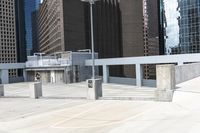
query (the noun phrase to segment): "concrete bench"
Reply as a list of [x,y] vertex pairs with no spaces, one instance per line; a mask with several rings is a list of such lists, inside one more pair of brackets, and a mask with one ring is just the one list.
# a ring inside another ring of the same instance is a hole
[[35,83],[31,83],[29,84],[30,94],[30,98],[37,99],[41,97],[42,97],[42,83],[40,82],[33,82]]
[[3,97],[4,95],[4,85],[0,85],[0,97]]

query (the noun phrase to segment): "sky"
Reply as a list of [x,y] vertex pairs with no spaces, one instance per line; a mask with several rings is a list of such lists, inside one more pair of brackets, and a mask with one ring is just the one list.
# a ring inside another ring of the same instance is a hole
[[178,46],[179,42],[179,28],[178,19],[177,19],[180,15],[178,11],[177,10],[178,4],[177,0],[165,0],[165,12],[167,24],[166,31],[166,33],[168,37],[166,40],[167,47],[167,51],[172,47]]

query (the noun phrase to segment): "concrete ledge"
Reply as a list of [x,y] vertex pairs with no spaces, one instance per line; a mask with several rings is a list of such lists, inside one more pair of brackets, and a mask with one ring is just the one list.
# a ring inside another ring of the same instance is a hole
[[91,79],[87,80],[88,89],[87,98],[89,100],[96,100],[100,98],[98,97],[102,97],[102,79]]
[[174,91],[172,90],[165,91],[163,90],[156,90],[155,93],[155,101],[166,102],[172,102],[173,98]]
[[200,63],[194,63],[192,64],[186,64],[178,66],[175,66],[175,70],[176,84],[179,84],[192,79],[196,78],[200,76]]
[[0,85],[0,97],[3,97],[4,95],[4,85]]
[[42,97],[42,83],[40,82],[33,82],[35,83],[31,83],[29,84],[30,94],[30,98],[37,99],[41,97]]

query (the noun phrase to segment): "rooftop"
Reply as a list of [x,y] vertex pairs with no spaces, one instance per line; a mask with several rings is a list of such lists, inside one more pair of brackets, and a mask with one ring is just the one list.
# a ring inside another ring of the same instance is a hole
[[[44,97],[37,100],[26,98],[28,96],[27,83],[23,83],[6,85],[6,92],[7,98],[0,98],[0,133],[36,133],[34,132],[42,133],[126,133],[161,133],[199,133],[200,127],[200,111],[199,113],[200,106],[199,102],[200,98],[200,90],[199,86],[200,78],[196,78],[187,82],[180,84],[175,92],[173,102],[171,103],[144,101],[129,101],[107,100],[89,101],[84,99],[85,93],[84,88],[86,90],[85,83],[72,84],[68,85],[60,84],[59,85],[49,84],[43,85],[44,89]],[[116,89],[112,95],[122,95],[122,92],[131,91],[130,89],[139,89],[133,86],[110,84],[104,84],[105,91],[108,97],[109,95],[109,89]],[[154,88],[141,88],[151,90]],[[69,100],[69,96],[74,97]]]

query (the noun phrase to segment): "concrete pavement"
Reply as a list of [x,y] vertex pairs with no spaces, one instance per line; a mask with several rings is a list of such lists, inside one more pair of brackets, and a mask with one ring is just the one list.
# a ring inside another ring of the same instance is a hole
[[[200,85],[199,87],[200,78],[197,78],[190,81],[180,84],[175,92],[173,101],[172,103],[137,101],[105,101],[107,100],[92,101],[77,99],[72,100],[68,99],[62,99],[46,98],[37,100],[25,98],[0,98],[0,133],[76,133],[161,133],[199,133],[200,129],[200,105],[198,101],[200,101]],[[23,88],[17,95],[24,93]],[[58,91],[59,94],[62,94],[62,91]],[[48,95],[50,95],[49,91]]]

